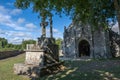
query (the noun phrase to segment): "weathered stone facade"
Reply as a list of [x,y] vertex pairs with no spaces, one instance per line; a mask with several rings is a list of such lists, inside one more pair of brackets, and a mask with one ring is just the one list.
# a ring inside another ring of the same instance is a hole
[[63,52],[65,57],[72,58],[78,58],[82,56],[88,56],[92,58],[108,58],[112,57],[111,50],[110,45],[111,47],[111,42],[109,38],[109,30],[103,30],[102,28],[97,30],[95,30],[93,31],[90,25],[86,24],[87,25],[83,25],[80,23],[72,23],[67,29],[65,26],[64,33],[63,48]]

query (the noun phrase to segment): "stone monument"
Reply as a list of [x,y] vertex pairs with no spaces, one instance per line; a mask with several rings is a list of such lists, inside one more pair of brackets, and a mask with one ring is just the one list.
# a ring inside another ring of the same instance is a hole
[[52,17],[50,17],[50,36],[48,39],[46,36],[46,27],[48,24],[48,22],[46,22],[44,17],[42,17],[42,23],[41,21],[40,25],[42,29],[42,34],[40,38],[38,38],[38,40],[36,44],[27,44],[26,53],[25,59],[25,63],[24,64],[22,63],[14,64],[14,73],[17,74],[21,74],[32,75],[32,72],[38,73],[39,74],[40,73],[40,69],[43,68],[43,67],[54,63],[58,63],[59,61],[58,45],[55,44],[55,39],[53,38],[52,27]]

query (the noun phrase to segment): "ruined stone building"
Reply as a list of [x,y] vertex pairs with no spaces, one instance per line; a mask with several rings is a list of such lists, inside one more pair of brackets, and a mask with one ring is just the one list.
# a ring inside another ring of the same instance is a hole
[[89,56],[91,58],[110,58],[114,56],[119,56],[119,45],[118,45],[120,41],[120,36],[116,33],[111,30],[106,30],[102,29],[102,26],[100,29],[92,31],[91,26],[86,24],[87,25],[83,25],[80,23],[72,23],[67,29],[65,26],[64,32],[63,49],[64,56],[68,58],[78,58],[84,56]]

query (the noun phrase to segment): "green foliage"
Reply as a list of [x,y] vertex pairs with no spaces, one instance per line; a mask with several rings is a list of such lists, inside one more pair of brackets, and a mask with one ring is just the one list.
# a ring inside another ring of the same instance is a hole
[[0,38],[0,48],[5,48],[5,47],[8,43],[8,41],[4,38]]
[[7,39],[3,38],[0,38],[0,51],[4,51],[15,50],[22,50],[26,48],[26,44],[35,44],[37,42],[34,40],[26,40],[21,43],[23,44],[16,44],[8,43]]
[[29,44],[35,44],[37,42],[34,40],[26,40],[22,42],[22,49],[26,49],[26,45]]
[[0,51],[13,51],[17,49],[11,48],[1,48]]
[[10,43],[6,45],[6,48],[13,48],[14,46],[14,45]]
[[58,38],[58,40],[57,38],[55,42],[58,46],[59,44],[59,49],[61,49],[61,44],[63,40],[61,38]]
[[60,15],[62,14],[60,13],[63,13],[69,16],[74,20],[76,21],[80,21],[84,24],[88,23],[92,26],[96,28],[101,27],[101,26],[106,29],[107,26],[108,28],[109,17],[111,20],[109,21],[113,22],[115,21],[116,11],[114,7],[114,0],[56,0],[58,1],[54,0],[16,0],[15,5],[16,7],[20,8],[25,9],[29,7],[32,7],[34,12],[40,13],[39,14],[40,18],[41,16],[46,18],[52,15],[53,15],[53,11]]

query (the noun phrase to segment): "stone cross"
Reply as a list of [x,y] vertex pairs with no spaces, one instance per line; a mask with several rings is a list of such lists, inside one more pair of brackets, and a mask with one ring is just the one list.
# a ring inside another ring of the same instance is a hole
[[42,17],[42,23],[41,21],[40,25],[42,28],[42,37],[46,37],[46,27],[48,24],[48,22],[46,22],[44,17]]

